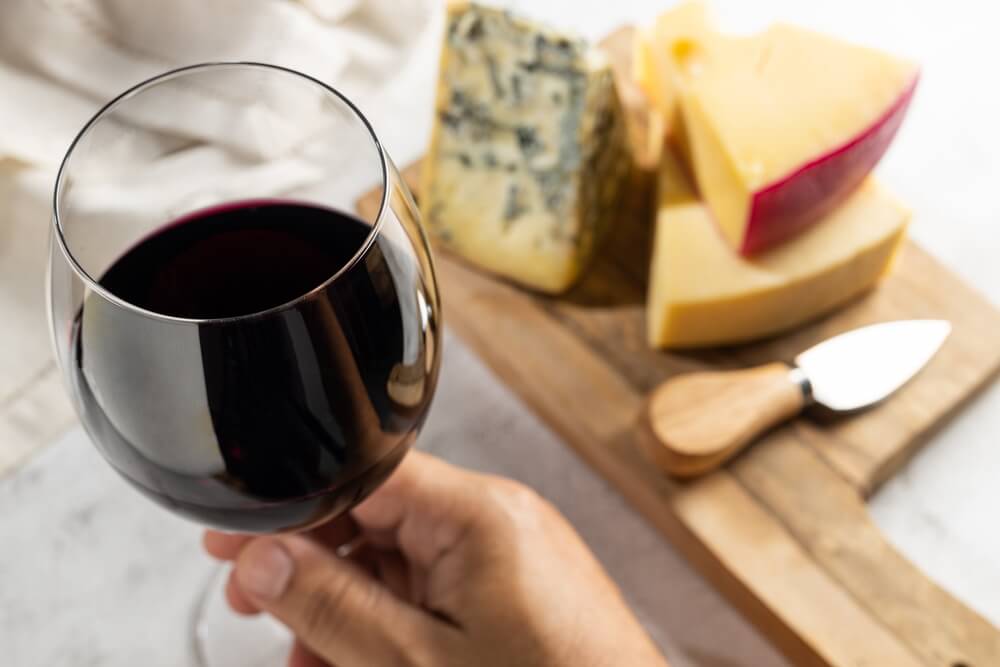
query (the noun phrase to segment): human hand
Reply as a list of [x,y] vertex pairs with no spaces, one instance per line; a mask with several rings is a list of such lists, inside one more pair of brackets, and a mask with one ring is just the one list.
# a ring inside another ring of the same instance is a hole
[[[486,667],[612,666],[662,667],[666,664],[588,548],[557,510],[523,485],[500,478],[467,472],[415,451],[380,489],[344,519],[334,521],[307,534],[253,537],[206,533],[205,548],[215,557],[236,562],[226,593],[231,606],[240,613],[268,612],[289,627],[298,638],[289,667],[481,666]],[[362,545],[346,559],[335,555],[339,546],[356,543]]]

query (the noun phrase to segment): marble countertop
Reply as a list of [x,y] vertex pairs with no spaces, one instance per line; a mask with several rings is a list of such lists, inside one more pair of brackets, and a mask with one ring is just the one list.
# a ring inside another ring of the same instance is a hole
[[[4,664],[13,667],[126,667],[180,667],[194,664],[190,633],[200,596],[217,567],[200,552],[200,528],[156,507],[118,479],[78,428],[37,456],[17,474],[0,481],[0,639]],[[448,336],[442,379],[433,412],[420,439],[421,447],[463,466],[518,478],[536,488],[563,511],[616,579],[643,622],[677,667],[766,667],[786,664],[762,638],[613,490],[524,408],[456,338]]]
[[[198,547],[199,529],[154,507],[115,477],[77,428],[0,483],[0,662],[17,667],[150,665],[174,667],[193,664],[189,625],[200,592],[214,568]],[[878,172],[915,211],[913,234],[926,247],[1000,305],[1000,200],[994,194],[1000,179],[1000,98],[992,68],[1000,59],[1000,41],[993,37],[999,9],[980,1],[860,0],[820,3],[797,0],[715,0],[716,11],[728,26],[747,30],[779,17],[910,55],[924,64],[922,86],[902,134]],[[531,484],[564,510],[621,586],[647,626],[676,666],[763,667],[787,664],[682,558],[493,377],[459,340],[449,336],[440,393],[420,446],[460,464],[508,475]],[[995,386],[972,404],[874,498],[871,511],[891,541],[933,578],[996,623],[1000,625],[1000,533],[993,529],[1000,488],[993,479],[1000,469],[1000,386]],[[669,2],[662,0],[617,0],[613,3],[514,0],[504,3],[596,37],[620,24],[648,19]],[[399,163],[415,157],[424,139],[430,105],[430,68],[421,86],[395,92],[375,115],[375,125]],[[410,112],[423,104],[428,114]],[[406,109],[406,123],[396,121]]]

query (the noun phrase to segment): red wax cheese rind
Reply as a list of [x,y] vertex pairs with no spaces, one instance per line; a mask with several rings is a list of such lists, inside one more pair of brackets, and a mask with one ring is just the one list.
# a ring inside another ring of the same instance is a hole
[[885,153],[897,133],[911,103],[918,78],[918,69],[911,63],[879,51],[800,28],[779,24],[753,36],[722,35],[713,25],[702,2],[690,2],[677,7],[637,34],[635,78],[657,109],[724,237],[734,251],[747,256],[767,251],[796,236],[831,212],[857,189]]
[[754,195],[747,229],[740,253],[746,255],[756,254],[781,243],[796,235],[831,211],[856,190],[885,154],[901,126],[920,78],[916,75],[909,87],[875,124],[844,145],[804,166],[797,171],[759,191]]

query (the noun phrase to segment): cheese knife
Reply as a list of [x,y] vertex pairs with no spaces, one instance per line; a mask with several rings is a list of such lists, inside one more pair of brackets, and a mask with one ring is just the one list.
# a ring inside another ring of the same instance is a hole
[[849,413],[877,404],[901,388],[933,358],[952,331],[949,322],[937,320],[912,320],[877,324],[847,332],[819,344],[796,357],[794,367],[778,362],[747,370],[691,373],[670,379],[653,392],[645,408],[642,444],[648,456],[669,474],[679,477],[693,477],[713,471],[752,443],[766,431],[797,416],[814,403],[837,413]]

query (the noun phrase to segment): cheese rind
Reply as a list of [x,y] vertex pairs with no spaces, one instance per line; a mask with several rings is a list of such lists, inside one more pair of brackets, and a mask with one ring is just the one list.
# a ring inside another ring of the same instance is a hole
[[732,247],[747,256],[772,248],[818,221],[854,191],[882,157],[900,127],[916,87],[919,72],[913,64],[878,51],[793,26],[776,25],[758,35],[743,37],[726,36],[711,28],[701,3],[684,5],[663,16],[640,40],[639,51],[647,54],[639,72],[646,92],[661,102],[662,113],[681,117],[674,130],[700,189]]
[[608,59],[581,40],[543,27],[506,12],[468,3],[450,4],[438,91],[437,120],[428,154],[424,161],[420,203],[430,232],[449,249],[482,268],[538,290],[554,293],[567,289],[577,280],[596,250],[611,220],[628,176],[629,160],[623,114]]
[[667,152],[662,160],[659,178],[659,198],[647,314],[648,335],[651,346],[663,348],[691,348],[741,343],[780,333],[828,313],[876,285],[889,269],[905,235],[910,213],[872,179],[868,179],[848,200],[809,230],[783,246],[753,258],[736,256],[720,235],[708,208],[696,197],[677,159]]

